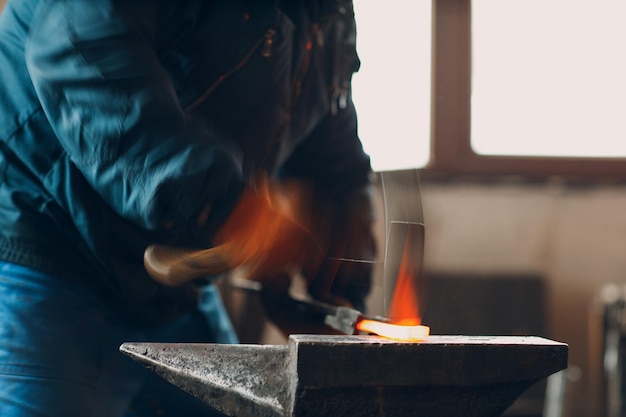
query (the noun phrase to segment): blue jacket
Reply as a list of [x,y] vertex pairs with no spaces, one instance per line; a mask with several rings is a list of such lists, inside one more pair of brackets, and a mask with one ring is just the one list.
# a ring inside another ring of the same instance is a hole
[[[141,321],[167,318],[186,306],[190,288],[164,288],[152,281],[142,267],[144,247],[153,243],[210,247],[212,233],[225,217],[251,173],[262,169],[274,174],[310,177],[339,196],[367,183],[370,166],[357,135],[356,117],[350,94],[350,77],[359,64],[355,49],[355,30],[350,0],[291,0],[283,8],[274,0],[9,0],[0,18],[0,258],[94,285],[118,308]],[[199,213],[210,204],[210,220],[200,229],[196,223]]]

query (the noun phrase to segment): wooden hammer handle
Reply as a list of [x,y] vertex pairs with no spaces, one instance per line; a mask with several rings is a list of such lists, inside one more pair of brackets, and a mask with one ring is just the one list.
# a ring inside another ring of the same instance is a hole
[[240,266],[233,263],[233,257],[229,255],[231,251],[226,243],[207,249],[187,249],[158,245],[152,245],[146,248],[144,255],[144,265],[150,276],[160,283],[169,286],[174,286],[183,284],[197,278],[220,274]]

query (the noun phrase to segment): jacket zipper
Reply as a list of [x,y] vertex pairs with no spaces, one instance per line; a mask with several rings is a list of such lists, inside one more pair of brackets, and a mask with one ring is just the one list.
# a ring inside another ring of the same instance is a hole
[[274,37],[276,33],[274,29],[269,28],[261,39],[258,40],[246,54],[243,59],[228,71],[223,74],[211,85],[192,103],[185,108],[186,111],[191,112],[200,106],[224,81],[243,68],[257,50],[263,45],[262,56],[268,58],[271,56]]
[[314,24],[310,35],[309,36],[305,45],[305,54],[301,65],[298,70],[293,92],[292,103],[293,108],[300,97],[303,79],[307,72],[310,65],[311,58],[314,41],[315,38],[319,47],[323,47],[323,36],[321,30],[317,24]]

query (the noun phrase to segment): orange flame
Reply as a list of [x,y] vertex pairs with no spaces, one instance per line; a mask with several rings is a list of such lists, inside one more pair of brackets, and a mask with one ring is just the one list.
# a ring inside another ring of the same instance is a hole
[[392,339],[408,341],[420,341],[429,336],[430,328],[421,324],[421,318],[419,310],[419,303],[417,294],[416,279],[419,275],[420,267],[412,258],[410,241],[411,236],[409,232],[405,243],[400,266],[393,295],[391,300],[389,312],[390,323],[370,320],[363,320],[357,324],[357,329]]
[[419,272],[418,267],[411,262],[410,246],[409,243],[410,235],[407,235],[407,239],[405,245],[393,295],[390,303],[389,316],[393,323],[408,322],[419,325],[421,323],[415,278]]

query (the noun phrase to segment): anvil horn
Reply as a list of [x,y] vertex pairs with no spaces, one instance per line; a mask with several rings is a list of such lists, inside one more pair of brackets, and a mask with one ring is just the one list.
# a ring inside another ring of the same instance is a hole
[[134,359],[165,379],[222,412],[231,416],[240,416],[279,417],[287,414],[286,409],[289,398],[289,383],[286,370],[287,346],[275,345],[243,345],[209,344],[125,343],[120,347],[120,351]]

